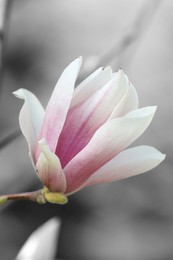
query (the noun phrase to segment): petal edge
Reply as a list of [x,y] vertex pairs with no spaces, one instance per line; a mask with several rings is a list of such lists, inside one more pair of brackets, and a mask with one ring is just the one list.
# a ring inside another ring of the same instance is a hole
[[[74,86],[78,75],[79,70],[81,65],[82,59],[81,57],[75,59],[72,63],[66,67],[56,85],[49,101],[45,112],[45,116],[43,122],[39,138],[40,139],[44,138],[48,144],[52,152],[55,152],[59,137],[60,134],[64,124],[66,117],[71,101],[74,90]],[[38,154],[35,156],[38,157]]]
[[162,153],[155,148],[150,146],[137,146],[139,147],[130,148],[123,151],[103,166],[91,176],[88,179],[85,183],[83,187],[85,187],[98,184],[103,183],[111,182],[126,178],[140,174],[141,174],[154,168],[157,166],[165,159],[166,155]]
[[31,158],[32,163],[34,166],[34,155],[35,145],[37,141],[39,134],[44,115],[44,110],[41,104],[35,95],[31,92],[25,89],[21,88],[14,92],[13,93],[16,97],[24,100],[24,103],[20,111],[19,116],[19,122],[21,130],[27,141],[29,149],[29,154]]

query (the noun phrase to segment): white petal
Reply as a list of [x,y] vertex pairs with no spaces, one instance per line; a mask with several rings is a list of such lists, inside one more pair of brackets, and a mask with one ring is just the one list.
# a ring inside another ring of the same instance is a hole
[[154,168],[158,165],[165,159],[165,155],[163,154],[153,147],[149,146],[137,146],[139,147],[130,148],[126,150],[123,151],[103,166],[92,175],[91,175],[83,186],[84,187],[98,184],[102,183],[111,182],[137,175],[145,172],[150,170]]
[[60,226],[60,222],[59,219],[53,218],[35,230],[28,238],[18,254],[16,258],[16,260],[43,260],[54,259],[55,255],[57,251],[57,244],[58,244],[57,240],[59,233]]
[[26,139],[28,143],[29,149],[29,154],[31,158],[33,164],[34,166],[34,151],[36,143],[38,140],[38,138],[40,130],[44,115],[44,109],[35,95],[29,91],[25,89],[20,89],[12,93],[15,95],[15,96],[25,101],[24,104],[21,109],[19,116],[19,122],[21,130]]
[[105,67],[107,68],[100,68],[98,69],[87,78],[79,85],[77,87],[74,92],[74,95],[71,103],[71,107],[73,107],[83,102],[87,99],[95,92],[107,83],[113,76],[113,75],[112,71],[110,67]]
[[115,107],[110,117],[109,116],[109,120],[118,117],[123,116],[131,111],[132,111],[138,108],[138,96],[136,91],[133,85],[132,86],[131,82],[126,92],[123,96],[120,101]]

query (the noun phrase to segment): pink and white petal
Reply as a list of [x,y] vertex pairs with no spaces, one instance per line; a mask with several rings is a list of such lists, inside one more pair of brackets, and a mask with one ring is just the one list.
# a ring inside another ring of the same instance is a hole
[[19,116],[19,122],[21,130],[27,141],[29,149],[29,154],[33,165],[35,165],[34,158],[34,151],[36,143],[38,140],[38,138],[44,116],[44,110],[41,104],[35,95],[29,91],[22,88],[12,93],[19,98],[24,100],[24,104],[21,109]]
[[36,171],[40,179],[45,186],[49,188],[50,191],[55,192],[60,192],[64,193],[66,189],[66,181],[64,173],[62,169],[61,164],[59,159],[55,154],[51,152],[49,147],[46,142],[45,139],[43,139],[39,141],[39,147],[41,152],[38,159],[36,166]]
[[129,113],[125,116],[121,118],[117,118],[106,122],[103,126],[99,128],[93,137],[85,148],[79,153],[68,163],[64,169],[65,177],[66,175],[67,188],[66,193],[69,193],[81,186],[91,175],[128,146],[140,136],[146,129],[149,125],[155,113],[156,107],[146,107],[141,109],[135,110]]
[[165,155],[153,147],[149,146],[137,146],[139,147],[130,148],[121,152],[115,157],[108,162],[99,169],[92,175],[88,178],[83,187],[99,184],[104,183],[111,182],[126,178],[140,174],[141,174],[154,168],[160,164],[165,158]]
[[[73,95],[74,87],[79,70],[81,65],[82,59],[83,58],[79,57],[72,62],[63,72],[59,80],[56,85],[48,104],[46,109],[41,131],[39,138],[40,139],[44,138],[47,142],[52,152],[55,152],[59,136],[63,127],[66,117],[71,101]],[[38,157],[38,154],[36,154],[36,157]]]
[[92,137],[99,127],[105,123],[111,114],[114,108],[119,101],[126,92],[129,87],[128,82],[125,76],[122,71],[119,71],[108,83],[94,94],[84,103],[70,110],[67,117],[64,127],[60,136],[56,151],[56,153],[59,157],[61,161],[63,167],[79,152],[86,146]]
[[131,82],[126,92],[123,96],[118,104],[116,105],[109,118],[110,121],[111,119],[126,115],[128,113],[138,108],[138,95],[133,85],[132,86]]
[[110,67],[105,67],[107,68],[100,68],[98,69],[88,77],[79,85],[76,87],[74,93],[71,104],[71,107],[77,106],[79,104],[84,102],[92,95],[98,90],[102,87],[109,81],[112,79],[113,75],[112,71]]

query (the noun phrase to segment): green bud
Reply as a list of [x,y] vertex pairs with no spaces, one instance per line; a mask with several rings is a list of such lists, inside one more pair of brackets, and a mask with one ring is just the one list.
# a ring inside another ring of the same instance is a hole
[[41,194],[39,194],[36,199],[37,203],[41,204],[45,204],[46,202],[46,201],[43,195]]
[[2,205],[6,203],[8,199],[9,198],[5,196],[1,196],[3,197],[0,197],[0,205]]
[[67,197],[63,194],[61,193],[51,192],[46,193],[44,195],[46,200],[51,203],[60,204],[62,205],[67,203],[68,201]]
[[47,188],[45,185],[41,191],[41,192],[44,197],[45,194],[50,192],[48,188]]

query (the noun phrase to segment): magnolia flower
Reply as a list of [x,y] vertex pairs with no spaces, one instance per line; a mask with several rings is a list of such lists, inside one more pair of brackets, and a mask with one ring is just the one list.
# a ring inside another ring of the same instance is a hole
[[[114,74],[110,67],[102,68],[98,69],[74,89],[75,83],[81,64],[81,58],[79,57],[72,62],[64,71],[56,85],[45,111],[39,101],[34,94],[25,89],[20,89],[14,92],[15,96],[24,100],[24,104],[20,112],[19,121],[21,130],[27,141],[29,149],[29,154],[34,168],[44,186],[43,189],[24,197],[43,203],[47,201],[62,204],[67,202],[67,196],[80,190],[88,186],[110,182],[136,175],[147,171],[155,167],[164,160],[165,156],[153,147],[149,146],[141,146],[125,149],[144,132],[151,122],[156,110],[156,106],[150,106],[138,109],[138,97],[135,89],[121,69]],[[3,200],[15,198],[9,196]]]

